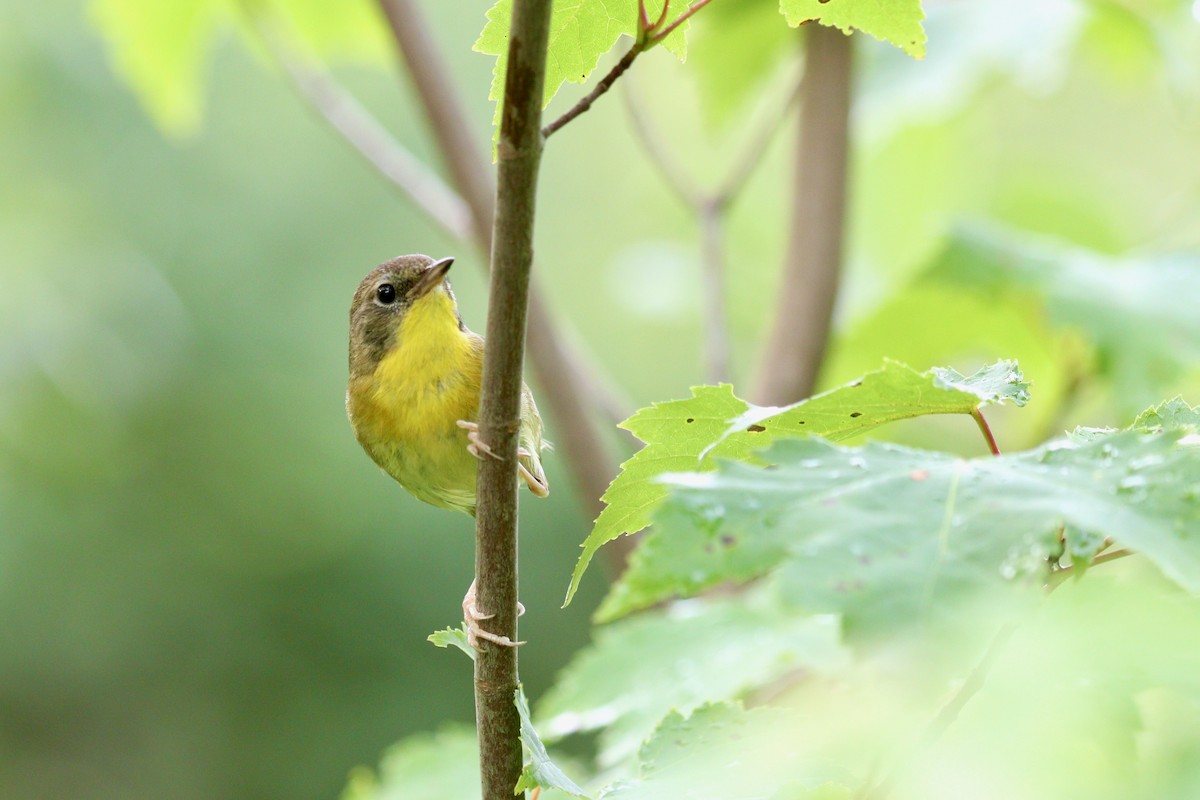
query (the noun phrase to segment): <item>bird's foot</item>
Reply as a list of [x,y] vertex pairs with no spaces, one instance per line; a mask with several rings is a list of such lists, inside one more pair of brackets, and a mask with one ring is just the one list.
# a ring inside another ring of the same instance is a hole
[[[485,456],[498,460],[502,460],[481,437],[479,433],[478,424],[467,420],[457,420],[456,425],[467,432],[468,444],[467,448],[468,452],[477,459],[482,460]],[[533,494],[543,498],[549,496],[549,489],[544,479],[539,479],[522,464],[518,462],[518,470],[521,476]],[[523,447],[518,447],[517,454],[518,458],[531,458],[533,454]]]
[[465,420],[458,420],[456,424],[461,429],[466,430],[468,443],[467,450],[477,459],[481,460],[486,456],[500,461],[500,456],[496,454],[488,444],[481,439],[477,422]]
[[[482,629],[479,622],[493,618],[495,614],[481,612],[476,605],[475,588],[475,581],[473,580],[463,600],[462,606],[467,630],[468,645],[478,651],[480,638],[502,646],[513,647],[524,645],[524,641],[513,642],[509,637],[497,635]],[[518,616],[523,615],[525,611],[524,606],[518,602],[517,606]]]

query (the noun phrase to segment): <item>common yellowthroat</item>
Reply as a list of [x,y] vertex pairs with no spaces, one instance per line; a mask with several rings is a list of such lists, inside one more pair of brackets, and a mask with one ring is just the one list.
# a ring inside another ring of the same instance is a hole
[[[346,406],[356,438],[373,461],[416,498],[439,507],[475,514],[477,459],[495,454],[479,437],[477,421],[481,390],[484,338],[465,327],[446,275],[454,259],[435,260],[423,255],[405,255],[386,261],[367,274],[356,291],[350,309],[349,373]],[[544,446],[542,422],[530,389],[523,384],[519,434],[518,472],[535,496],[546,497],[550,491],[539,456]],[[482,638],[509,646],[515,643],[480,629],[477,621],[491,617],[474,608],[474,582],[463,601],[470,640]]]

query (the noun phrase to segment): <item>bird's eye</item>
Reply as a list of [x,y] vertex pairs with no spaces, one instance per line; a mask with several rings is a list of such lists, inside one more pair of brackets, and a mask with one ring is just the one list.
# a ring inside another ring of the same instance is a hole
[[385,283],[378,286],[376,290],[378,301],[382,304],[389,305],[395,302],[397,297],[395,287],[389,283]]

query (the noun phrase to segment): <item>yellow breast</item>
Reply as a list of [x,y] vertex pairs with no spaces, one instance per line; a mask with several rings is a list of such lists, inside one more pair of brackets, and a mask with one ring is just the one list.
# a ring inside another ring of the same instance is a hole
[[417,498],[435,505],[474,513],[476,462],[466,449],[466,439],[456,421],[477,419],[482,372],[483,338],[460,327],[452,299],[443,290],[436,290],[415,303],[403,319],[393,345],[372,374],[351,380],[346,405],[359,442],[378,464]]

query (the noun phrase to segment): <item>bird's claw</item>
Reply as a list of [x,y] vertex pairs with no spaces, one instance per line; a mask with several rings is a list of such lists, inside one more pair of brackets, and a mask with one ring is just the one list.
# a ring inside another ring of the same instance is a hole
[[[508,637],[495,634],[485,630],[481,627],[480,622],[494,618],[495,613],[482,613],[475,604],[475,582],[473,581],[463,600],[464,621],[466,624],[468,645],[474,649],[479,650],[479,640],[485,640],[502,646],[515,647],[525,644],[525,641],[514,641]],[[525,610],[523,605],[518,602],[517,607],[518,617],[524,614]]]
[[477,423],[466,420],[458,420],[456,424],[460,428],[467,431],[468,444],[467,449],[475,458],[481,460],[486,456],[499,460],[501,457],[496,454],[488,444],[481,439]]
[[[457,420],[456,425],[467,432],[468,443],[467,448],[468,452],[477,459],[481,460],[486,456],[498,460],[502,460],[487,443],[483,441],[480,435],[477,422],[465,420]],[[519,473],[531,491],[538,497],[546,497],[550,494],[548,487],[544,481],[539,479],[527,468],[522,464],[518,462],[518,469]],[[518,447],[517,453],[518,459],[529,459],[534,456],[527,448]]]

